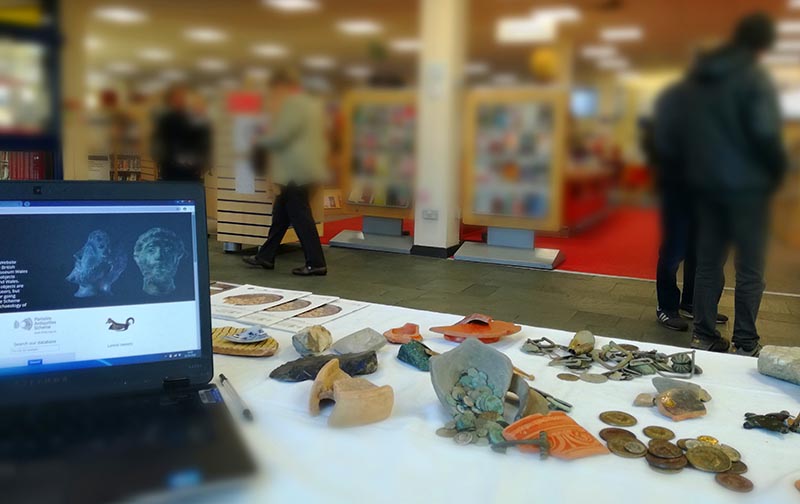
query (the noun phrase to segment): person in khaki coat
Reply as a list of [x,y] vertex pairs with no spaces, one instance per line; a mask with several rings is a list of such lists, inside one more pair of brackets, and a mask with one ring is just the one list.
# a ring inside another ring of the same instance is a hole
[[272,223],[266,240],[256,255],[243,258],[246,264],[274,270],[275,259],[279,246],[289,227],[293,227],[298,236],[305,255],[305,266],[293,269],[293,274],[303,276],[322,276],[327,274],[327,266],[309,201],[309,195],[314,186],[324,181],[325,173],[326,145],[324,109],[319,101],[302,91],[297,74],[289,70],[277,71],[270,84],[270,112],[273,119],[267,133],[257,140],[257,144],[266,149],[270,155],[270,171],[272,180],[276,187],[276,195],[273,205]]

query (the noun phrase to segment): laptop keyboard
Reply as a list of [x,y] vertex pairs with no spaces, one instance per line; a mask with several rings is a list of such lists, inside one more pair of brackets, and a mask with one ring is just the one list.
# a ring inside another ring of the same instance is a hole
[[150,448],[156,446],[164,448],[210,441],[213,437],[213,424],[210,412],[200,403],[196,391],[182,395],[156,395],[88,400],[63,403],[0,409],[0,462],[21,462],[66,455],[82,456],[97,453],[120,452]]

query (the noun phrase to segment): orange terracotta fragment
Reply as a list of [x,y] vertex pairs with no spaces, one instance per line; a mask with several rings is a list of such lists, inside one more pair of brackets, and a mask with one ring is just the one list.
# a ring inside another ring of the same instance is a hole
[[[551,412],[546,415],[536,414],[523,418],[507,427],[503,432],[503,436],[508,440],[523,440],[538,439],[540,431],[545,431],[550,445],[550,455],[565,460],[572,460],[591,456],[609,454],[608,449],[599,442],[596,438],[563,412]],[[539,452],[538,447],[533,445],[522,445],[517,447],[522,451]]]
[[394,344],[406,344],[413,340],[421,341],[423,338],[419,332],[419,328],[418,324],[408,323],[401,327],[388,330],[383,334],[387,341]]
[[494,320],[489,316],[481,314],[473,314],[451,326],[432,327],[430,330],[444,335],[445,339],[457,342],[461,342],[469,338],[475,338],[484,343],[494,343],[500,340],[500,338],[517,333],[521,331],[521,327],[512,323]]
[[387,385],[379,387],[362,378],[353,378],[345,372],[341,370],[338,359],[333,359],[320,369],[312,386],[309,402],[309,410],[312,416],[320,415],[320,401],[327,399],[333,399],[335,405],[328,419],[328,425],[334,427],[348,427],[368,424],[384,420],[390,416],[393,408],[394,396],[392,387]]

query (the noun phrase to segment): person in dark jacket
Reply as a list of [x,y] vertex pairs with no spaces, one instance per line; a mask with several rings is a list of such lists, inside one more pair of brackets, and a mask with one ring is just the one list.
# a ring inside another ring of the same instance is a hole
[[787,164],[782,142],[781,121],[776,92],[768,76],[758,63],[759,56],[773,46],[776,37],[773,21],[766,14],[753,14],[740,22],[730,43],[700,58],[683,83],[680,116],[681,127],[666,152],[669,157],[684,161],[687,179],[696,203],[698,233],[697,254],[697,271],[695,279],[693,348],[727,353],[730,345],[715,328],[719,300],[723,287],[723,270],[729,248],[735,248],[736,291],[733,342],[739,355],[757,355],[760,349],[756,321],[764,288],[764,269],[770,199],[783,177]]
[[194,118],[188,109],[188,91],[183,85],[176,85],[168,90],[165,97],[166,110],[157,117],[151,142],[152,155],[158,166],[160,179],[166,181],[202,181],[209,162],[210,144],[210,129],[205,123]]

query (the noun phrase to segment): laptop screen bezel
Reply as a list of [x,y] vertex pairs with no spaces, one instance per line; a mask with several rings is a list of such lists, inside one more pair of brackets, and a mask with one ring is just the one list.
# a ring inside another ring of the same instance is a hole
[[45,182],[12,182],[0,182],[0,201],[90,201],[94,202],[188,200],[195,201],[195,232],[197,237],[198,299],[200,319],[200,352],[198,357],[136,364],[6,376],[0,377],[0,404],[120,394],[160,389],[169,384],[201,385],[209,383],[213,377],[212,335],[208,259],[205,187],[200,183],[94,182],[49,181]]

